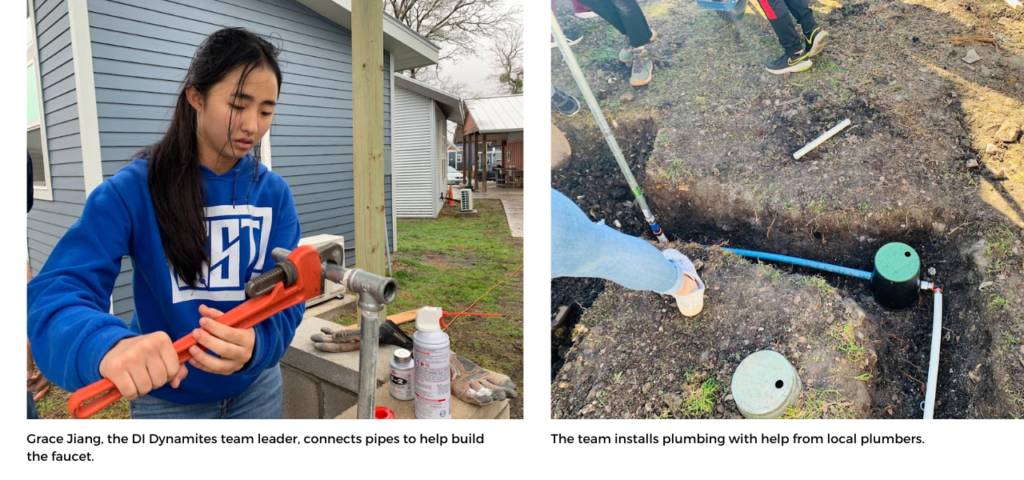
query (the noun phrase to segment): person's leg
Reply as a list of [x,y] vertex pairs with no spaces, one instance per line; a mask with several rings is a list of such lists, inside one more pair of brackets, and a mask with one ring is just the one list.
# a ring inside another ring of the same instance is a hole
[[646,241],[624,234],[604,225],[598,225],[591,221],[576,204],[559,192],[551,189],[551,277],[579,277],[602,278],[635,290],[647,290],[669,294],[679,291],[683,285],[683,279],[674,265],[656,248]]
[[808,4],[808,0],[783,0],[788,9],[801,27],[806,39],[810,40],[812,31],[818,27],[813,17],[813,13]]
[[265,370],[251,386],[242,393],[232,398],[228,399],[224,418],[235,419],[283,419],[283,382],[279,364]]
[[650,28],[643,12],[635,0],[611,0],[618,12],[618,16],[622,19],[625,31],[625,35],[628,37],[630,46],[635,49],[645,46],[654,40],[655,34]]
[[786,54],[793,55],[804,49],[803,41],[800,37],[795,28],[786,0],[758,0],[761,7],[768,19],[778,39],[780,44],[784,49]]
[[582,19],[593,18],[597,16],[591,9],[580,3],[576,0],[571,0],[572,6],[573,6],[574,16]]
[[159,399],[145,394],[129,402],[129,411],[131,419],[216,419],[221,418],[222,402],[218,401],[191,405],[178,404]]
[[785,0],[786,5],[801,27],[806,43],[805,47],[808,49],[808,57],[813,57],[820,53],[827,44],[828,33],[819,27],[814,18],[813,12],[808,5],[808,0]]
[[38,419],[39,417],[38,411],[33,397],[33,392],[28,391],[27,394],[27,419]]
[[619,31],[623,35],[628,35],[624,21],[621,17],[618,9],[613,0],[579,0],[579,2],[592,10],[596,14],[606,21]]

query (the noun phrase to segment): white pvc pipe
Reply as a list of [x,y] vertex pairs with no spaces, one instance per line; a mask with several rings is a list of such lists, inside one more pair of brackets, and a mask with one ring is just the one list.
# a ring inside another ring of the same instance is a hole
[[794,159],[799,159],[808,153],[826,140],[832,137],[851,124],[850,119],[845,119],[831,129],[826,132],[793,154]]
[[933,324],[928,375],[926,395],[924,407],[924,419],[933,419],[935,401],[939,366],[940,346],[942,334],[942,294],[941,289],[934,289],[934,303]]

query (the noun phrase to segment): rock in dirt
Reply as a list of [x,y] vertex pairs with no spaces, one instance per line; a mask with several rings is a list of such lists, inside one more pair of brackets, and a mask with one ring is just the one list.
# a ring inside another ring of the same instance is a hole
[[668,406],[670,410],[674,412],[679,410],[684,400],[678,395],[674,393],[668,393],[663,396],[663,399]]
[[979,164],[977,160],[972,158],[973,159],[968,159],[966,162],[966,167],[970,169],[978,168]]
[[1013,122],[1008,120],[1003,123],[995,135],[996,140],[1005,143],[1013,143],[1017,141],[1021,134],[1021,130],[1018,125]]
[[791,109],[787,111],[782,115],[787,119],[791,119],[796,116],[799,112],[797,109]]
[[620,101],[623,103],[631,103],[634,99],[634,95],[630,93],[626,93],[628,94],[625,94],[620,97]]
[[982,374],[983,364],[978,364],[972,371],[967,374],[970,380],[976,383],[980,382],[982,379]]
[[988,143],[986,147],[986,154],[992,155],[998,152],[998,147],[992,143]]
[[962,60],[968,64],[972,64],[982,59],[973,48],[972,48],[967,51],[966,56]]
[[933,267],[929,267],[927,271],[927,272],[929,276],[933,276],[937,273],[935,268]]

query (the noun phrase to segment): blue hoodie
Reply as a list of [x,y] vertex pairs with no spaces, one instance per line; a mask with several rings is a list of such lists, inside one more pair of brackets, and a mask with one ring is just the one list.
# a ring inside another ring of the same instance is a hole
[[[245,301],[244,283],[271,268],[276,264],[270,255],[274,247],[297,248],[301,230],[288,183],[261,164],[253,182],[254,159],[247,154],[233,169],[219,176],[201,165],[205,190],[209,264],[204,266],[197,288],[190,288],[167,262],[148,185],[148,160],[136,159],[98,187],[88,197],[82,215],[60,240],[40,273],[28,284],[28,331],[37,365],[46,377],[65,390],[73,391],[101,379],[98,365],[114,344],[125,338],[163,330],[175,341],[198,327],[200,304],[226,312]],[[255,326],[256,339],[252,357],[247,367],[230,375],[211,374],[189,366],[188,376],[176,390],[167,385],[149,393],[154,397],[175,403],[190,404],[222,400],[244,392],[266,368],[275,367],[287,349],[305,310],[302,304],[279,313]],[[130,325],[110,313],[110,298],[124,256],[131,256],[133,271],[134,312]]]

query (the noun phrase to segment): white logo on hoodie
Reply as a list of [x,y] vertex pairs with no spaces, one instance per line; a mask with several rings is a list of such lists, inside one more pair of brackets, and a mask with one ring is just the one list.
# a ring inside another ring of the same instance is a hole
[[196,300],[227,301],[244,301],[246,297],[244,289],[246,281],[263,272],[272,224],[272,208],[247,205],[234,206],[224,205],[205,208],[205,213],[208,233],[209,263],[204,265],[196,288],[189,287],[173,268],[169,267],[172,289],[172,299],[174,303]]

